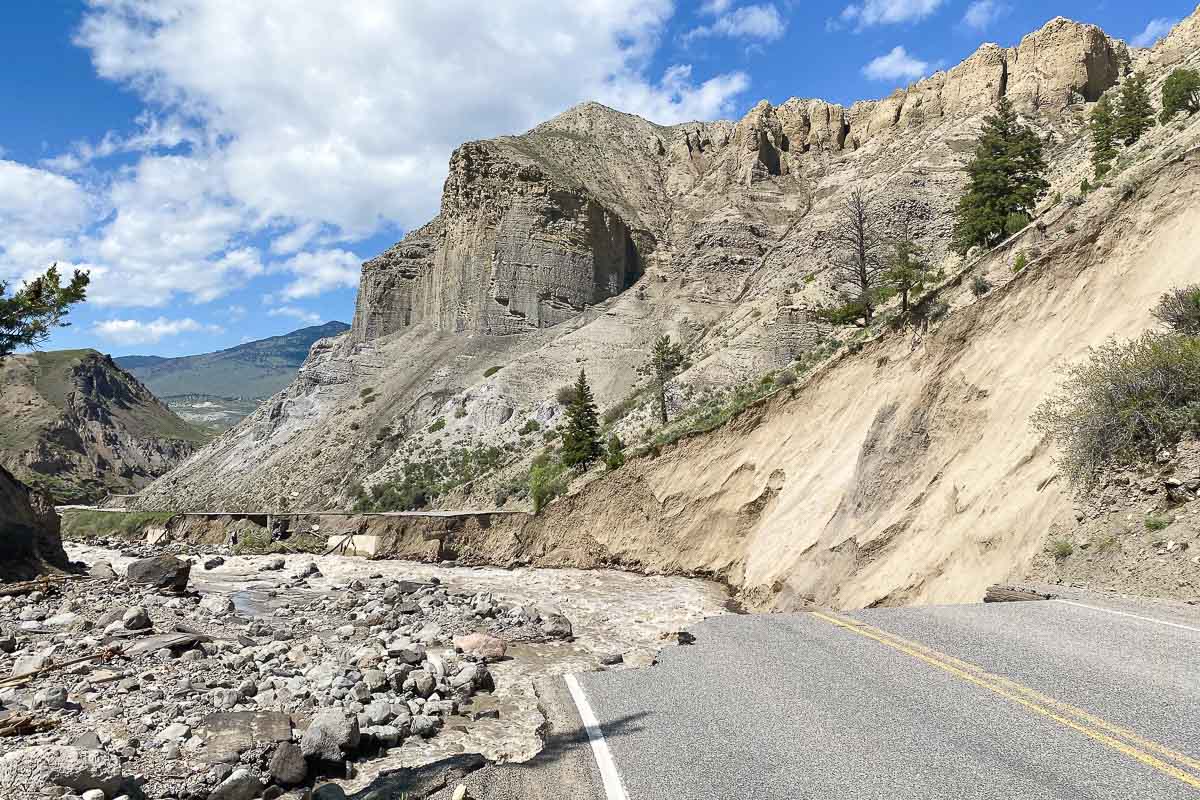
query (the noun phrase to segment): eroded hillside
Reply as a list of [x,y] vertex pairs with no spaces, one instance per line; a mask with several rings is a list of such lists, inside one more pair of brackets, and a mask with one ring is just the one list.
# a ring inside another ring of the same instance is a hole
[[6,401],[0,409],[0,464],[12,471],[19,479],[48,490],[58,503],[97,501],[110,493],[133,493],[173,467],[205,442],[208,435],[177,417],[136,379],[115,365],[111,358],[90,350],[40,352],[9,357],[0,366],[0,390]]
[[[1160,128],[1124,156],[1120,174],[1088,197],[1072,197],[1087,171],[1086,121],[1090,102],[1139,68],[1157,85],[1173,65],[1195,60],[1200,26],[1193,15],[1152,51],[1132,50],[1094,27],[1057,18],[1010,49],[987,44],[961,64],[883,99],[843,108],[812,99],[758,105],[740,121],[660,126],[592,104],[578,107],[522,136],[465,144],[453,157],[439,217],[366,265],[351,333],[316,344],[298,380],[245,422],[143,493],[146,506],[184,508],[343,507],[361,484],[388,480],[416,459],[495,446],[494,471],[461,490],[455,502],[491,506],[498,475],[518,475],[562,413],[552,395],[584,366],[614,429],[635,443],[653,436],[644,365],[652,340],[667,332],[684,343],[692,365],[671,386],[672,413],[685,416],[691,404],[790,365],[831,361],[713,432],[689,438],[590,481],[538,517],[454,535],[456,553],[495,562],[607,563],[721,575],[760,603],[812,600],[844,606],[976,598],[983,583],[1020,575],[1072,502],[1056,475],[1049,449],[1027,425],[1032,408],[1058,384],[1056,369],[1107,337],[1133,335],[1150,326],[1149,307],[1165,288],[1194,278],[1196,130],[1192,122]],[[811,310],[834,295],[827,273],[834,215],[854,187],[869,192],[887,210],[904,201],[920,208],[921,243],[947,275],[934,299],[948,303],[950,315],[927,329],[830,330]],[[951,215],[980,119],[1004,95],[1046,141],[1053,187],[1032,226],[1004,246],[965,263],[947,252]],[[968,284],[978,275],[995,288],[977,297]],[[1011,269],[1020,251],[1031,264],[1018,274]]]

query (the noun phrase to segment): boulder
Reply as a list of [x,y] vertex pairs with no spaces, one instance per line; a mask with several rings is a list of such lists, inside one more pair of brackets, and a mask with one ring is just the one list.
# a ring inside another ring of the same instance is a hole
[[201,609],[215,616],[220,616],[231,613],[236,609],[233,602],[228,596],[217,594],[207,594],[201,601],[199,605]]
[[0,580],[31,578],[52,568],[65,569],[69,563],[61,542],[60,521],[49,496],[24,484],[0,466]]
[[217,786],[208,796],[208,800],[253,800],[261,795],[263,788],[262,782],[247,770],[240,769],[235,771]]
[[573,629],[571,623],[564,615],[552,613],[543,615],[541,626],[544,633],[549,637],[553,638],[568,639],[573,637]]
[[97,750],[55,745],[41,745],[15,750],[0,758],[0,797],[25,797],[32,787],[58,786],[72,790],[77,793],[95,789],[103,790],[108,796],[116,796],[128,788],[133,788],[129,779],[123,775],[120,761],[116,756]]
[[496,636],[481,632],[477,632],[454,638],[454,645],[457,650],[483,660],[499,660],[505,656],[507,648],[506,641]]
[[135,561],[128,566],[125,579],[130,583],[179,592],[186,591],[190,573],[191,563],[166,554]]
[[325,709],[316,713],[301,742],[302,754],[307,758],[329,761],[338,761],[343,760],[358,749],[360,742],[360,731],[357,718],[335,709]]
[[108,560],[98,560],[89,568],[89,575],[94,578],[105,580],[111,580],[117,578],[116,573]]
[[277,747],[270,761],[269,772],[276,783],[286,787],[296,786],[302,783],[307,776],[307,765],[302,748],[292,742],[284,742]]

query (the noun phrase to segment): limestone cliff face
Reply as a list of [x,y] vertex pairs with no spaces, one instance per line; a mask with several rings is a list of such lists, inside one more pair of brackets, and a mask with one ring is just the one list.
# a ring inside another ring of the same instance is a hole
[[[659,125],[593,103],[576,107],[522,135],[464,144],[452,157],[438,217],[364,265],[352,333],[317,344],[297,381],[243,423],[142,492],[142,506],[164,508],[344,508],[356,486],[391,479],[409,462],[491,445],[510,455],[513,476],[543,441],[541,432],[558,425],[563,413],[553,394],[585,368],[602,409],[612,408],[646,387],[645,361],[656,337],[667,333],[686,346],[692,366],[669,389],[674,414],[706,395],[757,380],[811,353],[834,332],[815,320],[810,309],[836,295],[829,273],[834,219],[851,191],[861,187],[888,217],[905,203],[920,219],[919,239],[931,261],[951,272],[962,265],[947,252],[953,205],[965,182],[963,170],[982,118],[1005,95],[1046,141],[1056,191],[1077,188],[1085,165],[1086,106],[1146,58],[1094,27],[1056,18],[1012,47],[985,45],[962,63],[881,99],[844,106],[816,99],[757,104],[738,120]],[[633,442],[657,425],[648,410],[637,406],[617,426]],[[462,499],[477,507],[494,503],[489,492]]]
[[0,462],[25,482],[46,487],[59,502],[97,501],[109,493],[131,493],[172,468],[197,449],[207,439],[203,433],[177,417],[133,377],[115,365],[110,357],[91,351],[55,351],[9,357],[0,367],[0,393],[5,399],[0,411]]

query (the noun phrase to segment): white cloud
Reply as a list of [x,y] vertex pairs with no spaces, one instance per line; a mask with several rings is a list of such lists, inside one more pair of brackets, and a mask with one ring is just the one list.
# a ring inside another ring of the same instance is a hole
[[352,252],[339,249],[297,253],[281,265],[282,269],[294,275],[295,279],[286,285],[281,292],[283,299],[292,300],[317,296],[332,289],[357,287],[360,272],[361,258]]
[[965,11],[962,22],[969,27],[981,31],[985,30],[1002,17],[1011,12],[1012,7],[1006,3],[999,0],[974,0]]
[[277,317],[287,317],[294,318],[310,325],[319,324],[322,320],[321,315],[293,306],[283,306],[271,309],[267,312],[268,316]]
[[93,200],[81,185],[69,178],[44,170],[5,160],[0,160],[0,279],[11,278],[43,269],[55,261],[66,260],[72,253],[73,239],[94,215]]
[[719,15],[711,24],[694,28],[684,35],[685,41],[706,37],[717,36],[773,41],[782,37],[787,27],[786,21],[780,14],[774,4],[760,4],[744,6],[728,11],[729,3],[708,3],[702,10],[703,12]]
[[916,58],[907,53],[903,46],[897,46],[888,53],[874,59],[862,68],[862,73],[871,80],[892,81],[900,79],[911,80],[921,77],[926,74],[930,66],[928,62]]
[[859,29],[876,25],[904,23],[918,21],[934,13],[943,4],[944,0],[866,0],[862,3],[848,5],[843,10],[840,17],[843,22],[855,24]]
[[[579,101],[597,100],[664,122],[724,115],[748,82],[743,74],[717,75],[699,84],[659,81],[646,72],[664,27],[674,12],[672,0],[628,0],[549,4],[536,0],[481,4],[468,0],[412,0],[408,2],[261,0],[251,3],[174,0],[91,0],[79,37],[101,75],[135,88],[162,116],[181,115],[196,120],[213,146],[204,156],[221,178],[230,198],[254,219],[334,226],[349,240],[368,235],[389,221],[408,229],[427,220],[435,210],[449,154],[461,141],[523,131]],[[747,31],[767,31],[761,20],[746,17],[740,25]]]
[[1173,27],[1178,23],[1179,19],[1161,17],[1150,20],[1142,32],[1133,37],[1131,43],[1137,47],[1151,47],[1159,40],[1168,34]]
[[112,319],[95,323],[92,329],[102,338],[121,345],[154,344],[165,338],[187,333],[219,333],[223,332],[219,326],[202,324],[191,318],[173,319],[159,317],[148,322],[129,319]]

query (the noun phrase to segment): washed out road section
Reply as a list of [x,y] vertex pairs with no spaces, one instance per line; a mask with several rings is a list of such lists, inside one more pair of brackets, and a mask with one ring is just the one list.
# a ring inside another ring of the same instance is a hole
[[732,797],[848,799],[953,798],[1060,800],[1083,798],[1196,798],[1199,789],[1022,703],[936,665],[853,630],[855,620],[918,643],[952,660],[958,659],[1079,708],[1195,760],[1200,754],[1200,633],[1056,602],[864,611],[836,618],[852,623],[845,628],[813,614],[723,617],[695,625],[696,645],[663,650],[658,665],[646,670],[580,675],[580,682],[599,720],[629,796],[637,800]]

